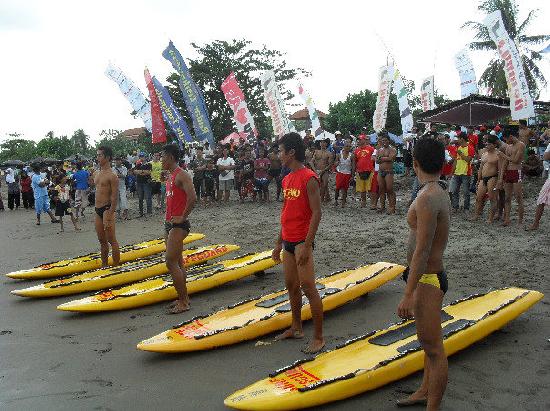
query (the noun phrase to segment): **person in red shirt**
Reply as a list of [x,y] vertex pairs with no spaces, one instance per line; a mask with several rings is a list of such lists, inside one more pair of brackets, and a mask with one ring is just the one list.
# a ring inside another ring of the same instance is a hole
[[190,231],[189,215],[194,207],[196,200],[196,195],[191,177],[178,164],[180,153],[177,146],[171,144],[164,146],[161,160],[163,169],[169,172],[166,182],[166,206],[165,227],[166,249],[165,257],[167,266],[173,280],[173,284],[178,294],[178,299],[169,306],[169,313],[176,314],[189,310],[189,299],[186,284],[186,274],[183,261],[183,241]]
[[468,125],[467,129],[468,143],[473,146],[476,153],[477,153],[478,149],[479,139],[478,134],[476,134],[473,127]]
[[279,140],[280,157],[283,167],[288,167],[292,171],[284,177],[282,184],[284,200],[281,216],[281,229],[271,256],[277,262],[281,261],[281,252],[284,252],[283,265],[286,286],[289,296],[292,314],[292,323],[291,327],[278,336],[276,340],[291,338],[303,338],[303,333],[301,317],[302,297],[302,290],[308,300],[311,308],[314,327],[314,336],[307,348],[302,351],[309,354],[319,352],[325,345],[323,334],[323,308],[321,299],[317,290],[315,280],[313,255],[314,241],[321,217],[320,179],[315,172],[304,166],[305,156],[305,147],[299,134],[293,132],[285,135]]
[[360,135],[358,139],[358,146],[354,153],[354,159],[356,170],[356,192],[360,193],[361,197],[361,206],[363,209],[366,205],[366,193],[370,191],[373,177],[374,164],[372,160],[372,156],[374,149],[368,142],[366,135]]
[[24,170],[21,174],[21,178],[20,181],[22,197],[23,205],[25,209],[34,208],[34,202],[33,191],[31,185],[32,182],[30,177],[28,175]]

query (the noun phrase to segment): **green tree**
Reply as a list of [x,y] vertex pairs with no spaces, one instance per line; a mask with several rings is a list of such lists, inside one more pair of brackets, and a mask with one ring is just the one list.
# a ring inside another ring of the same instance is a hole
[[[268,109],[263,98],[263,92],[260,82],[260,77],[264,70],[274,70],[281,94],[285,100],[291,99],[293,94],[287,87],[287,82],[299,76],[309,77],[308,72],[300,68],[288,68],[283,54],[279,51],[268,49],[265,45],[260,49],[254,48],[250,41],[243,40],[221,41],[217,40],[211,43],[202,45],[190,43],[198,57],[190,60],[189,68],[193,79],[203,93],[209,113],[213,131],[215,138],[219,140],[234,131],[233,114],[221,90],[221,85],[230,72],[234,72],[247,101],[248,107],[251,112],[260,135],[268,137],[273,134],[271,122],[268,116]],[[174,73],[167,78],[169,91],[176,105],[184,117],[191,123],[187,114],[181,92],[178,85],[179,75]]]
[[0,144],[0,162],[18,159],[16,160],[27,161],[36,157],[36,145],[34,141],[20,138],[22,135],[18,133],[11,133],[7,135],[11,138],[9,138]]
[[[539,53],[529,48],[529,46],[535,46],[550,40],[550,35],[545,34],[539,35],[529,35],[525,32],[536,16],[537,10],[531,10],[526,19],[519,23],[519,8],[514,0],[482,0],[477,8],[486,15],[500,9],[504,24],[509,35],[519,47],[523,67],[531,94],[534,98],[538,98],[542,89],[547,86],[547,82],[542,72],[537,64],[542,60],[543,56]],[[496,45],[491,39],[487,28],[482,22],[468,21],[463,26],[476,30],[475,39],[469,46],[473,50],[493,51],[494,56],[480,78],[479,84],[488,89],[490,95],[500,97],[508,97],[508,89],[504,69],[504,63],[498,55]]]
[[83,129],[77,129],[73,134],[70,140],[73,150],[73,154],[79,154],[84,155],[88,154],[90,149],[89,142],[89,136],[85,133]]
[[102,145],[106,145],[111,147],[115,156],[122,156],[124,157],[131,152],[136,151],[144,151],[148,153],[153,153],[161,150],[162,145],[151,143],[151,133],[147,131],[136,140],[130,140],[127,138],[121,136],[122,130],[109,129],[107,130],[103,130],[99,133],[101,138],[96,144],[96,148]]
[[36,155],[43,157],[49,157],[61,160],[66,158],[73,154],[73,151],[71,142],[67,136],[55,137],[53,131],[49,131],[43,139],[38,142],[36,146]]

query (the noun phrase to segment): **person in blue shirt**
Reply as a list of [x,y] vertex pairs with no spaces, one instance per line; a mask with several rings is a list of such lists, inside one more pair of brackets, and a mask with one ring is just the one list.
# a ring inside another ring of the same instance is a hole
[[36,163],[33,167],[33,173],[31,184],[34,193],[35,205],[35,210],[37,218],[37,222],[36,225],[40,225],[40,218],[42,212],[47,213],[50,217],[52,223],[57,223],[60,221],[55,218],[50,208],[50,200],[48,194],[47,188],[50,182],[40,174],[40,166]]
[[336,140],[330,145],[329,150],[329,151],[333,153],[337,156],[339,155],[345,144],[345,143],[342,137],[342,133],[339,131],[335,131],[335,136]]
[[80,161],[77,165],[77,172],[73,174],[73,179],[75,182],[75,218],[78,222],[79,217],[84,215],[84,211],[86,207],[88,190],[89,190],[89,183],[90,175],[88,171],[83,169],[82,163]]

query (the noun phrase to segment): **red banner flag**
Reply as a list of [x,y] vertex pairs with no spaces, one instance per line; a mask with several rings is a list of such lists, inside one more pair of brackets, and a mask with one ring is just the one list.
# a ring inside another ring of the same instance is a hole
[[258,135],[257,129],[256,129],[253,118],[247,106],[244,95],[238,84],[234,73],[232,71],[230,74],[221,85],[221,89],[228,103],[232,108],[234,115],[234,119],[239,133],[246,133],[251,138]]
[[166,131],[161,109],[158,97],[150,74],[147,68],[144,71],[145,79],[149,93],[149,96],[151,104],[152,128],[152,144],[161,143],[165,143],[167,140]]

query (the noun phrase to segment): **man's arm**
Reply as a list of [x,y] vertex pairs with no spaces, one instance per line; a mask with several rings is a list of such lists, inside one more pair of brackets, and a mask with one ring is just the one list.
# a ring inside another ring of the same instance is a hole
[[307,192],[309,201],[309,205],[312,212],[309,228],[305,241],[305,245],[309,247],[312,246],[321,218],[321,209],[320,188],[318,180],[313,177],[308,180],[307,187]]
[[111,190],[111,195],[110,202],[111,206],[109,210],[107,211],[110,211],[114,216],[114,211],[116,210],[118,202],[118,193],[119,189],[118,178],[113,172],[109,179],[110,186]]
[[186,220],[193,209],[195,205],[196,201],[196,195],[192,181],[189,175],[185,172],[180,172],[176,177],[175,182],[176,186],[185,191],[187,198],[186,206],[183,212],[182,216],[176,216],[172,218],[171,222],[176,223],[182,223]]

